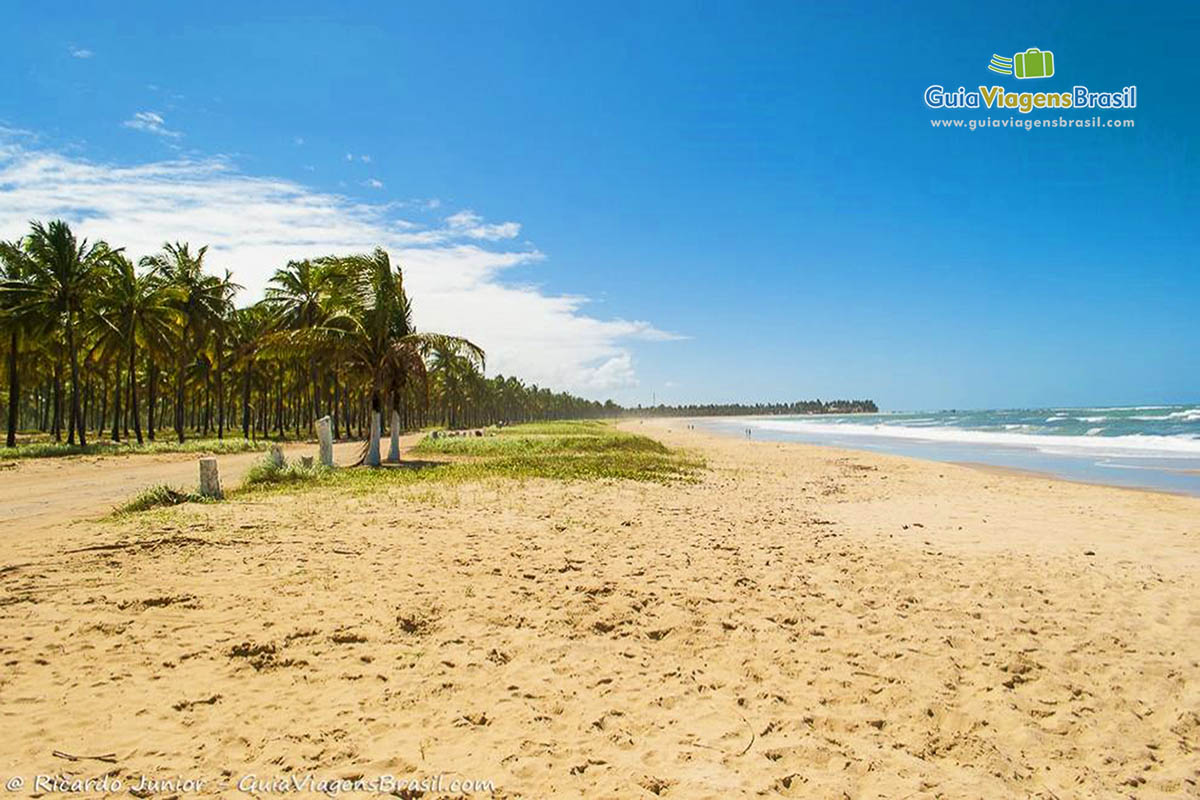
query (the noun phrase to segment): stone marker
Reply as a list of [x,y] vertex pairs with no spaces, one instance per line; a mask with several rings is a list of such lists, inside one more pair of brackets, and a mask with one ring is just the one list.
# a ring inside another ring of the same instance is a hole
[[275,466],[279,468],[283,467],[285,463],[282,447],[277,444],[273,444],[270,449],[269,458],[270,462]]
[[219,499],[223,496],[220,483],[217,461],[215,457],[206,457],[199,460],[199,470],[200,484],[199,491],[202,496]]
[[368,466],[376,467],[380,466],[380,451],[379,440],[381,433],[381,413],[377,411],[372,413],[370,420],[370,430],[367,451],[363,462]]
[[399,441],[399,430],[401,422],[400,414],[398,410],[393,409],[391,416],[390,443],[387,461],[397,464],[400,460]]
[[319,444],[319,461],[322,466],[326,467],[330,467],[334,466],[333,457],[333,448],[331,428],[331,419],[328,415],[317,421]]

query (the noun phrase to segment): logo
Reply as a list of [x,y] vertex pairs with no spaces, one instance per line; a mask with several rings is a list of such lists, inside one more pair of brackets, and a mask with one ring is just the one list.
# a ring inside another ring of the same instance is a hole
[[[999,85],[978,85],[976,91],[959,84],[956,90],[947,88],[942,84],[932,84],[926,90],[924,96],[925,104],[931,109],[985,109],[1003,111],[1011,110],[1023,114],[1058,111],[1068,109],[1131,109],[1137,107],[1137,86],[1129,85],[1115,91],[1094,91],[1082,84],[1058,87],[1051,85],[1037,91],[1010,91]],[[1055,56],[1052,51],[1031,47],[1010,57],[994,53],[987,66],[988,70],[1001,75],[1009,75],[1021,80],[1053,78],[1056,74]]]
[[1051,77],[1055,74],[1054,57],[1052,51],[1044,51],[1037,48],[1030,48],[1025,51],[1016,53],[1011,59],[994,53],[987,69],[1000,74],[1013,75],[1019,79],[1046,78]]

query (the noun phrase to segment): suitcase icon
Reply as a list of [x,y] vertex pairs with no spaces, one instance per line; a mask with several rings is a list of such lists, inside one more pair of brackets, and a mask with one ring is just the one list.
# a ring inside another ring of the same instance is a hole
[[1054,60],[1052,51],[1042,51],[1037,48],[1030,48],[1023,53],[1014,54],[1014,74],[1018,79],[1041,78],[1054,76]]

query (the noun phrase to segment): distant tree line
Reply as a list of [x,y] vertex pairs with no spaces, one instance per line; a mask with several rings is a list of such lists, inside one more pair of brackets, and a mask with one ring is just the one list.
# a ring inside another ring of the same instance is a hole
[[824,401],[817,399],[787,403],[662,405],[622,409],[622,414],[628,416],[673,417],[710,416],[791,415],[824,414],[877,413],[878,407],[873,400],[840,400]]

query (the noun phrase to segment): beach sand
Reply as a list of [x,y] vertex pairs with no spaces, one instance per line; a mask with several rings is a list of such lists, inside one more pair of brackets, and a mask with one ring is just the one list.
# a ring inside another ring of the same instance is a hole
[[[0,779],[44,773],[204,779],[204,792],[246,797],[221,783],[310,773],[318,777],[444,776],[493,781],[497,797],[1103,798],[1200,796],[1200,593],[1200,499],[1101,487],[809,445],[746,441],[693,431],[677,420],[622,425],[703,454],[709,466],[696,484],[512,482],[402,488],[371,496],[312,492],[177,509],[118,523],[87,520],[28,528],[11,516],[0,529]],[[21,464],[0,475],[0,508],[12,508],[22,472],[44,466]],[[85,756],[112,754],[116,763],[55,757],[53,751]],[[55,473],[68,492],[75,467],[64,461]]]

